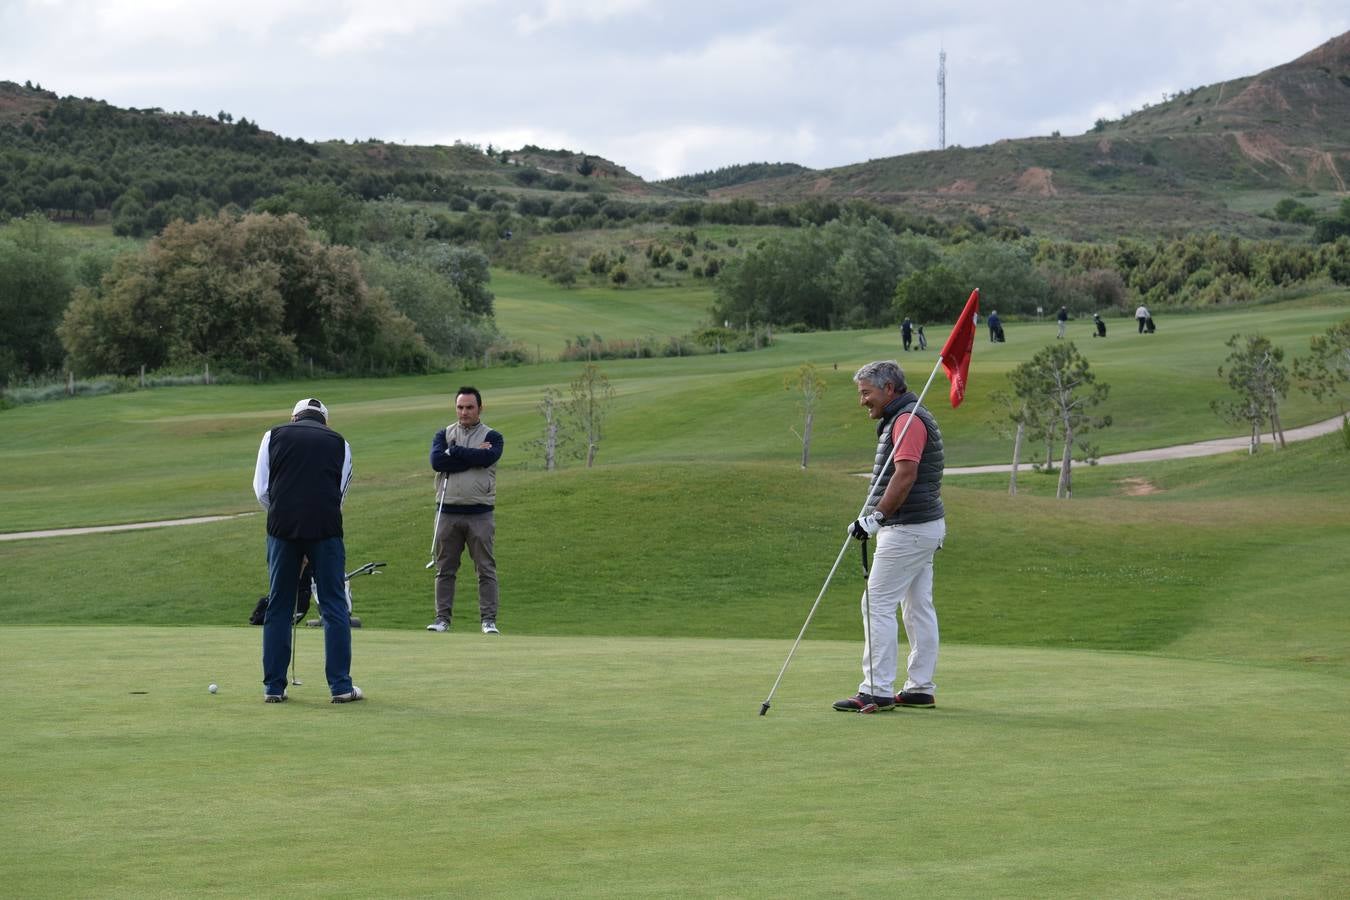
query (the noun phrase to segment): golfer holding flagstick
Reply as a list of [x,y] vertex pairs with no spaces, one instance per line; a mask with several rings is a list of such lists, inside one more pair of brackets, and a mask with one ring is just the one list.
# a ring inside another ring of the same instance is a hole
[[[902,369],[893,361],[873,362],[856,372],[860,403],[873,419],[879,419],[877,452],[866,502],[848,534],[758,714],[764,717],[850,543],[878,537],[875,559],[862,600],[866,644],[863,657],[864,678],[856,695],[834,703],[836,710],[870,713],[902,706],[933,709],[938,641],[937,621],[932,599],[932,559],[945,537],[945,515],[939,494],[944,463],[940,430],[922,401],[940,368],[951,381],[950,402],[955,409],[965,397],[980,297],[979,288],[972,291],[925,385],[917,396],[908,390]],[[898,663],[897,607],[901,612],[911,650],[904,690],[897,696],[892,694]],[[912,426],[916,426],[914,440],[907,439]]]
[[[939,494],[944,466],[942,438],[937,423],[906,384],[903,372],[895,361],[876,361],[863,366],[854,376],[860,403],[879,424],[873,483],[863,514],[848,527],[850,535],[861,542],[876,537],[874,556],[862,602],[866,641],[863,657],[863,679],[856,694],[833,703],[835,710],[859,712],[870,706],[882,711],[900,706],[928,708],[935,706],[933,681],[938,655],[938,624],[932,596],[934,554],[941,548],[946,532],[944,508]],[[898,609],[910,647],[905,685],[898,697],[893,690],[898,668]]]

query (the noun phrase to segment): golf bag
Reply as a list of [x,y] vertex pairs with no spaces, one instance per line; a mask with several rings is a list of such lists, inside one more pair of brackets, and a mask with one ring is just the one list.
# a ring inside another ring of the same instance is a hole
[[1095,320],[1096,330],[1094,337],[1106,337],[1106,323],[1099,318]]
[[[317,587],[314,582],[312,567],[307,560],[300,575],[297,591],[297,601],[292,624],[300,624],[311,608],[312,598],[316,598]],[[384,561],[365,565],[344,575],[344,589],[351,626],[355,628],[362,627],[361,619],[351,614],[353,609],[350,582],[353,577],[368,574],[379,574],[377,570],[385,565]],[[269,596],[261,596],[249,618],[249,625],[263,625],[269,600]],[[321,620],[314,620],[306,624],[317,627],[321,624]]]
[[1145,327],[1145,332],[1151,334],[1155,332],[1156,328],[1153,318],[1151,316],[1146,318]]
[[[308,612],[311,606],[311,597],[314,591],[312,567],[306,559],[298,581],[296,607],[293,616],[293,624],[300,622]],[[255,607],[249,618],[249,624],[259,626],[263,625],[267,608],[269,604],[269,596],[265,596],[259,598]]]
[[1001,324],[994,327],[993,340],[1000,343],[1005,342],[1005,337],[1004,330]]

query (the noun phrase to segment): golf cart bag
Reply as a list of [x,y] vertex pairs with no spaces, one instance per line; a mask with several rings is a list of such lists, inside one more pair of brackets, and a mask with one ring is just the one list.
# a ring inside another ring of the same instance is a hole
[[1000,343],[1005,342],[1004,330],[1001,324],[995,327],[995,341]]
[[1106,324],[1101,318],[1095,319],[1096,333],[1094,336],[1103,338],[1106,337]]
[[1145,327],[1145,332],[1151,334],[1155,332],[1156,328],[1153,318],[1150,316],[1146,318]]
[[[312,567],[306,559],[298,581],[296,606],[293,616],[293,624],[299,623],[308,612],[311,606],[311,596],[314,591]],[[263,626],[267,607],[269,603],[269,596],[265,596],[259,598],[255,607],[249,618],[249,625]]]

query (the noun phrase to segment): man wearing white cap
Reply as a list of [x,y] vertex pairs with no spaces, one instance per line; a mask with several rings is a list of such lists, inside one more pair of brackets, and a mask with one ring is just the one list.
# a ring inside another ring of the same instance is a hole
[[263,677],[265,702],[276,703],[286,701],[287,669],[291,653],[291,626],[302,559],[308,558],[314,568],[317,596],[324,626],[326,673],[333,704],[362,700],[363,694],[350,677],[351,647],[350,621],[344,586],[345,553],[342,508],[352,471],[351,448],[340,434],[328,427],[328,409],[318,399],[308,398],[296,403],[289,423],[274,427],[264,434],[258,454],[254,478],[254,493],[267,512],[267,553],[270,581],[269,600],[263,626]]

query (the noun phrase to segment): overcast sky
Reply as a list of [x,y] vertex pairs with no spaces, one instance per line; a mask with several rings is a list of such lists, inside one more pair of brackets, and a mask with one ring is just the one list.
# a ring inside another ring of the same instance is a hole
[[938,52],[946,50],[947,145],[977,146],[1005,138],[1086,132],[1098,117],[1114,118],[1173,92],[1250,74],[1287,62],[1350,29],[1348,0],[1205,0],[1122,0],[1101,4],[1076,0],[1038,0],[1032,3],[941,0],[520,0],[0,0],[0,80],[32,81],[60,94],[103,99],[118,106],[233,114],[287,137],[448,144],[458,140],[513,149],[527,143],[601,155],[650,180],[754,161],[788,161],[823,168],[938,147]]

